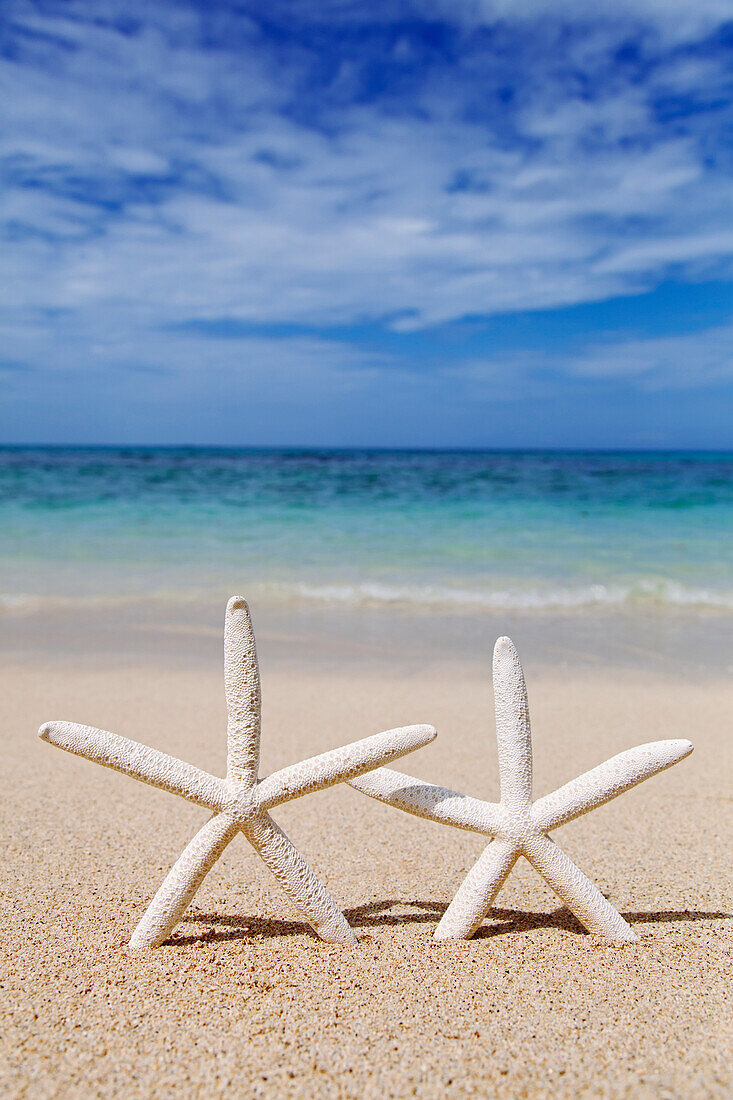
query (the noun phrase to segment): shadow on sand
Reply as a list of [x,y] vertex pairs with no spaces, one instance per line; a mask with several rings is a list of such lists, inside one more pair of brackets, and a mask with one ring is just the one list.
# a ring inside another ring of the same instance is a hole
[[[204,931],[174,934],[166,943],[181,946],[199,942],[212,943],[248,938],[272,938],[306,934],[315,935],[305,922],[290,921],[214,913],[201,913],[194,911],[184,918],[186,923],[210,926]],[[437,923],[447,908],[444,903],[420,900],[385,899],[345,910],[344,915],[353,929],[367,931],[382,927]],[[516,909],[492,908],[487,915],[486,922],[473,937],[474,941],[494,938],[503,934],[551,928],[586,936],[586,931],[569,911],[561,907],[549,913],[529,912]],[[669,911],[626,912],[622,914],[632,925],[648,925],[733,919],[733,914],[720,911],[681,910]]]

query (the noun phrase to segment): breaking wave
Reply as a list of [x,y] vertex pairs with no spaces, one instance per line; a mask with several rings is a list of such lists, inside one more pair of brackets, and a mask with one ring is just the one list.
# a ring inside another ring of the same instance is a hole
[[602,607],[647,606],[733,611],[733,590],[688,587],[673,581],[642,581],[630,584],[568,586],[502,587],[489,589],[471,588],[446,585],[403,585],[372,582],[317,584],[303,582],[265,587],[281,598],[354,606],[398,605],[497,611],[571,611]]
[[0,614],[13,615],[31,614],[46,610],[109,608],[142,601],[166,604],[226,599],[231,592],[243,588],[253,598],[280,603],[305,603],[349,607],[387,607],[466,612],[580,612],[606,608],[647,610],[684,609],[706,611],[733,612],[733,590],[688,586],[672,580],[641,580],[631,583],[569,585],[541,583],[490,587],[470,587],[448,583],[418,584],[385,583],[377,581],[318,583],[310,581],[256,580],[250,577],[246,582],[230,579],[195,587],[159,588],[114,593],[109,590],[95,594],[0,593]]

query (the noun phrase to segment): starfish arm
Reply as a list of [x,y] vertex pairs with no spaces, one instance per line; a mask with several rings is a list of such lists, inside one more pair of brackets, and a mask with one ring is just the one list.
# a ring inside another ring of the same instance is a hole
[[303,914],[319,937],[327,942],[352,945],[358,941],[340,909],[312,870],[285,834],[267,814],[263,812],[241,829],[282,888]]
[[530,722],[526,687],[523,671],[516,649],[509,638],[503,637],[497,640],[494,651],[493,664],[493,677],[501,797],[501,801],[511,807],[527,806],[531,800],[532,782],[532,751]]
[[589,932],[615,940],[634,942],[638,937],[622,916],[606,899],[596,887],[548,836],[535,836],[524,842],[523,853],[532,865],[558,895],[566,906]]
[[543,832],[554,829],[609,801],[650,777],[674,765],[693,751],[693,744],[686,740],[668,740],[644,744],[619,754],[597,767],[587,772],[536,802],[532,809],[532,822]]
[[219,779],[189,764],[150,747],[112,733],[87,726],[65,722],[49,722],[39,729],[39,738],[65,750],[182,797],[194,803],[217,812],[225,806],[228,796],[225,784]]
[[260,806],[266,811],[285,801],[352,779],[429,743],[437,736],[434,727],[427,725],[414,725],[382,732],[340,748],[318,755],[274,773],[262,781],[256,789]]
[[210,869],[239,830],[239,825],[225,814],[216,814],[206,823],[193,838],[171,869],[152,900],[130,939],[129,948],[134,950],[158,947],[167,939],[181,918]]
[[381,768],[349,783],[351,787],[372,798],[409,813],[440,823],[483,834],[495,835],[499,828],[500,806],[460,794],[452,790],[424,782],[405,774],[385,768]]
[[260,680],[255,638],[248,606],[243,597],[232,597],[227,604],[225,623],[225,688],[228,719],[227,742],[227,776],[251,786],[257,782],[259,764],[261,721],[261,699]]
[[491,841],[462,883],[434,932],[434,939],[444,941],[470,938],[478,929],[500,890],[518,857],[520,849],[511,841],[496,839]]

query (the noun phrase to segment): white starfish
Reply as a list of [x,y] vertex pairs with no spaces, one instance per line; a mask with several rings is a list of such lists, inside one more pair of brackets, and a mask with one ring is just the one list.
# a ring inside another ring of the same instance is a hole
[[254,635],[247,603],[242,597],[232,597],[227,606],[225,629],[225,684],[228,715],[227,777],[225,781],[161,752],[115,734],[67,722],[49,722],[40,728],[38,736],[54,745],[178,795],[215,812],[174,864],[131,937],[131,949],[158,947],[176,926],[210,868],[240,830],[321,938],[329,942],[352,944],[357,940],[339,908],[297,850],[270,817],[268,811],[285,802],[360,775],[430,742],[437,734],[431,725],[416,725],[383,732],[285,768],[259,781],[260,721],[260,680]]
[[548,836],[550,831],[607,802],[642,781],[680,761],[694,749],[688,740],[669,740],[645,744],[619,754],[532,804],[532,750],[528,703],[523,672],[516,649],[508,637],[499,638],[494,649],[493,669],[500,782],[500,803],[490,803],[383,768],[349,784],[373,798],[419,816],[492,837],[491,841],[468,874],[434,932],[437,940],[469,938],[477,931],[518,857],[524,855],[589,932],[620,940],[637,941],[635,932],[592,883]]

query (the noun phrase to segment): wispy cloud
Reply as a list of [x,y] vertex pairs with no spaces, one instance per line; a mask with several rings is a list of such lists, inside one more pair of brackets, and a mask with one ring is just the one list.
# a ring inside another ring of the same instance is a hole
[[518,393],[524,395],[531,389],[534,397],[551,392],[558,378],[563,378],[569,393],[572,380],[593,380],[614,385],[619,380],[632,384],[639,392],[652,393],[666,389],[684,390],[733,382],[733,325],[723,325],[698,332],[670,337],[595,340],[572,352],[519,352],[445,366],[444,373],[465,386],[467,399],[482,399],[491,391],[494,400],[516,400]]
[[[731,52],[730,7],[721,1],[644,0],[615,3],[612,16],[591,2],[552,3],[530,0],[465,3],[275,3],[238,5],[104,0],[10,0],[3,6],[4,44],[0,67],[5,123],[0,149],[4,181],[2,198],[5,342],[11,360],[63,370],[117,369],[133,363],[194,371],[191,346],[173,327],[195,319],[328,326],[374,322],[403,333],[496,312],[557,308],[650,290],[663,279],[733,278],[730,194]],[[212,337],[208,363],[226,371],[257,360],[292,381],[297,358],[305,379],[317,363],[347,384],[367,367],[364,351],[319,336],[295,342],[262,337],[237,352]],[[371,356],[369,370],[399,369]]]
[[584,378],[619,379],[632,379],[643,389],[651,392],[671,388],[686,390],[704,385],[716,385],[733,382],[733,324],[709,329],[703,332],[672,337],[623,340],[592,345],[580,354],[563,360],[563,369],[573,376]]

